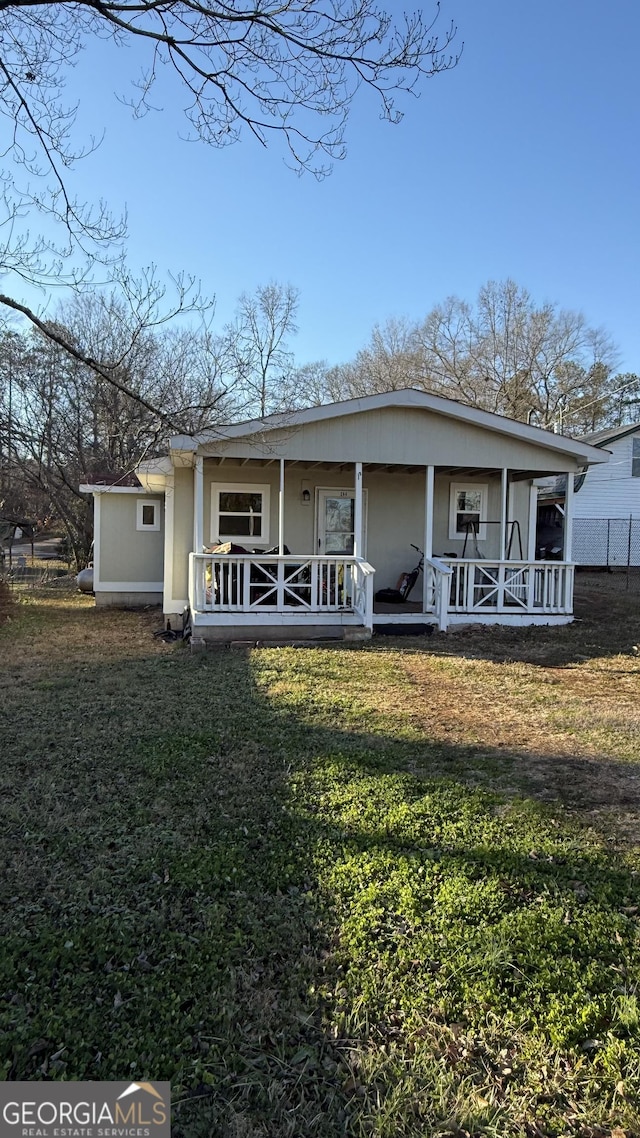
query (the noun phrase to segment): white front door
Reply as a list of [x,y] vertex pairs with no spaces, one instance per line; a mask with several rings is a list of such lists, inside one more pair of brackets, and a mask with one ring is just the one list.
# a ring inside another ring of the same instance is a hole
[[[320,489],[318,493],[317,538],[317,553],[321,555],[340,555],[353,556],[354,547],[355,489]],[[366,490],[364,503],[366,511]]]

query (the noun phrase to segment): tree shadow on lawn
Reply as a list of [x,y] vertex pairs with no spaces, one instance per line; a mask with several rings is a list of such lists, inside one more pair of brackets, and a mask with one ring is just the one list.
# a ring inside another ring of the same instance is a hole
[[[354,856],[409,857],[414,871],[437,862],[444,874],[507,881],[505,906],[531,906],[552,888],[559,904],[574,913],[596,887],[606,919],[591,950],[602,953],[604,971],[628,951],[627,918],[619,913],[633,885],[628,872],[597,845],[555,839],[553,822],[533,811],[544,840],[525,852],[520,834],[531,816],[501,795],[480,789],[477,749],[402,742],[383,734],[354,731],[348,724],[314,725],[259,692],[249,656],[234,652],[214,653],[196,663],[179,650],[136,659],[60,667],[54,675],[38,673],[10,691],[4,717],[0,844],[6,872],[2,888],[0,982],[0,1072],[6,1079],[172,1078],[177,1138],[223,1135],[248,1138],[355,1134],[371,1124],[388,1088],[380,1084],[372,1098],[356,1092],[348,1054],[364,1040],[337,1009],[344,980],[333,907],[351,903],[335,894],[333,873]],[[389,1007],[371,1008],[370,1030],[385,1033]],[[521,756],[494,757],[501,778]],[[444,994],[453,1016],[458,998],[453,980]],[[350,998],[358,1002],[357,975],[350,976]],[[476,918],[462,910],[457,919],[472,923]],[[610,934],[622,928],[621,946]]]

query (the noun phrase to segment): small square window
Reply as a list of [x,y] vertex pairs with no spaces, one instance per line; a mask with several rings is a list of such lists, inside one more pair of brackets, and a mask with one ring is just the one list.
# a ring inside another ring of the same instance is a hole
[[458,484],[452,483],[450,489],[449,539],[463,539],[469,534],[476,534],[479,540],[484,540],[486,536],[486,518],[487,484]]
[[136,527],[138,531],[159,531],[160,527],[160,502],[157,500],[152,500],[138,499],[136,505]]

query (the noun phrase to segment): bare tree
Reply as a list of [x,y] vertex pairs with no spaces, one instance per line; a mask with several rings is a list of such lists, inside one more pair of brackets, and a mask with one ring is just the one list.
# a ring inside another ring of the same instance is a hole
[[339,398],[412,386],[526,422],[577,434],[609,421],[620,405],[614,401],[616,350],[605,331],[590,327],[581,313],[564,310],[552,303],[536,304],[527,290],[510,280],[483,285],[475,305],[455,296],[434,307],[421,322],[414,325],[396,319],[374,329],[370,341],[350,363],[327,370],[324,381],[327,398]]
[[[306,408],[312,406],[319,406],[325,403],[330,399],[329,390],[329,376],[330,370],[326,361],[314,361],[295,368],[289,374],[286,395],[286,403],[287,409]],[[344,397],[340,393],[338,398]]]
[[[82,565],[89,553],[92,513],[79,484],[104,479],[118,480],[134,470],[139,460],[165,451],[168,426],[178,415],[195,430],[218,406],[221,419],[233,412],[227,407],[222,365],[215,355],[216,341],[208,331],[187,334],[136,324],[121,297],[99,295],[75,297],[59,310],[57,323],[49,327],[46,335],[34,332],[0,338],[0,364],[12,357],[13,407],[0,407],[0,451],[8,456],[12,512],[31,515],[42,524],[51,516],[63,524],[77,564]],[[103,361],[99,369],[84,362],[84,352],[97,354]],[[84,348],[76,356],[58,341],[73,348],[80,342]],[[157,415],[155,405],[168,408],[166,415]]]
[[[455,297],[432,310],[416,332],[423,356],[424,384],[430,389],[485,409],[550,428],[562,419],[567,428],[580,429],[577,394],[578,378],[589,376],[606,384],[611,376],[616,353],[609,337],[603,331],[590,328],[581,313],[562,309],[551,303],[536,305],[527,290],[511,281],[489,282],[481,289],[475,307]],[[570,401],[573,414],[566,413]]]
[[[17,312],[47,336],[54,327],[18,297],[21,282],[66,282],[77,289],[92,282],[96,262],[102,266],[100,278],[117,282],[126,296],[127,277],[122,258],[127,219],[112,216],[105,202],[83,203],[73,193],[73,168],[99,145],[102,123],[95,123],[95,136],[82,141],[76,130],[76,107],[65,99],[65,83],[79,55],[98,39],[110,42],[117,51],[136,44],[135,63],[142,66],[142,79],[133,83],[129,101],[137,117],[150,109],[155,82],[161,70],[175,100],[181,102],[193,138],[221,148],[249,133],[264,146],[274,135],[283,138],[293,166],[320,174],[345,153],[345,132],[351,103],[359,87],[376,94],[385,117],[395,123],[402,117],[395,98],[402,92],[416,92],[421,79],[455,65],[451,47],[455,32],[452,26],[436,36],[433,19],[419,12],[395,17],[368,0],[260,0],[246,7],[189,0],[135,0],[34,3],[29,0],[0,0],[0,110],[8,124],[0,179],[0,271],[6,281],[0,304]],[[75,344],[75,359],[99,370],[101,359]],[[181,311],[189,288],[180,283],[178,304],[167,311]],[[37,214],[46,220],[46,234],[38,234]],[[69,349],[59,328],[58,345]]]
[[289,337],[297,331],[296,320],[299,292],[291,286],[273,282],[257,288],[254,294],[244,294],[240,297],[235,321],[226,330],[230,353],[233,357],[238,391],[244,393],[246,413],[262,417],[273,411],[285,409],[290,401],[290,375],[294,366],[293,354],[289,346]]
[[363,395],[421,385],[423,373],[422,358],[416,339],[416,329],[405,319],[391,318],[382,325],[375,325],[369,341],[357,354],[353,361],[327,369],[324,380],[325,399],[332,400],[359,397]]

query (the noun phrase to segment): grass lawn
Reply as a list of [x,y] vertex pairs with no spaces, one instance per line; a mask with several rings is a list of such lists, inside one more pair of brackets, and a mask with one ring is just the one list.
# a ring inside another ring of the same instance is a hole
[[0,1079],[171,1079],[175,1138],[387,1138],[444,1135],[610,1138],[640,1136],[640,660],[630,650],[640,639],[639,598],[582,583],[581,621],[564,629],[462,631],[425,640],[381,640],[365,646],[215,651],[193,659],[183,645],[153,640],[158,614],[97,612],[91,600],[56,589],[25,593],[0,628],[0,934]]

